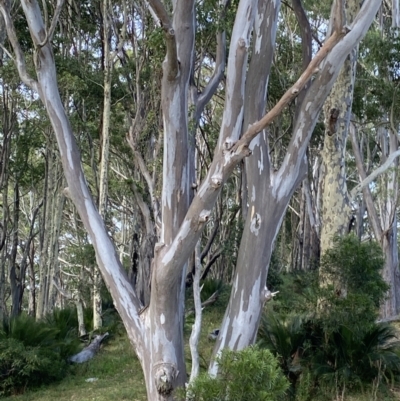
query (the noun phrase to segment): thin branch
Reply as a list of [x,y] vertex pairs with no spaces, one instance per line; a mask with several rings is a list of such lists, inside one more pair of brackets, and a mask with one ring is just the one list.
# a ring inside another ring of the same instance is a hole
[[174,80],[178,76],[179,70],[179,63],[177,53],[177,48],[176,41],[175,32],[172,26],[171,21],[167,12],[163,4],[160,0],[149,0],[149,4],[159,19],[161,24],[161,26],[164,31],[166,41],[167,53],[167,76],[168,80]]
[[132,125],[127,136],[127,140],[134,154],[135,158],[135,162],[139,168],[147,184],[152,204],[153,214],[154,220],[158,223],[159,219],[159,215],[158,204],[157,200],[154,194],[154,182],[153,178],[152,178],[143,158],[139,151],[137,151],[133,133],[133,127]]
[[[196,119],[200,118],[200,116],[205,106],[209,101],[217,89],[224,75],[225,66],[226,50],[226,36],[225,31],[217,32],[217,44],[215,66],[213,74],[209,81],[207,85],[199,96],[198,101],[196,107]],[[223,5],[224,7],[221,13],[220,17],[221,19],[225,18],[226,9],[230,0],[225,0]]]
[[363,188],[367,186],[373,181],[380,175],[386,171],[387,169],[391,167],[396,158],[400,156],[400,149],[390,154],[386,161],[381,166],[376,169],[368,176],[362,180],[362,182],[355,186],[352,190],[350,194],[353,199]]
[[15,60],[11,53],[0,43],[0,47],[13,62],[15,62]]
[[[362,189],[369,216],[374,233],[377,239],[381,241],[382,233],[383,235],[382,229],[372,197],[371,192],[368,186],[364,186]],[[350,123],[349,129],[349,133],[351,141],[357,168],[360,178],[364,181],[366,174],[361,155],[360,149],[357,140],[356,129],[353,123]]]
[[216,261],[222,254],[222,249],[220,249],[214,253],[205,267],[201,277],[201,280],[204,280],[207,276],[211,268]]
[[217,218],[215,221],[214,225],[213,230],[206,244],[201,253],[200,259],[202,263],[203,261],[207,255],[215,239],[219,229],[220,223],[220,218]]
[[53,284],[62,296],[70,300],[75,298],[74,297],[73,294],[67,290],[63,289],[59,286],[54,278],[53,278],[52,282]]
[[4,19],[8,37],[14,51],[15,57],[15,63],[19,74],[22,81],[28,86],[38,92],[39,92],[38,83],[32,78],[28,75],[26,68],[26,64],[24,54],[19,43],[14,25],[10,15],[10,11],[7,5],[6,0],[0,0],[0,11],[2,14]]
[[[292,0],[293,9],[297,20],[299,24],[302,41],[301,43],[302,47],[302,71],[306,70],[307,66],[308,66],[312,59],[312,39],[311,26],[305,11],[302,5],[301,0]],[[300,110],[302,101],[303,100],[310,85],[310,80],[303,89],[299,95],[297,106],[297,113]]]
[[46,33],[45,40],[40,43],[38,43],[38,46],[41,47],[45,46],[47,43],[52,41],[54,34],[61,12],[62,8],[64,4],[64,0],[57,0],[57,3],[53,18],[51,24],[50,28]]
[[306,85],[312,75],[319,71],[318,67],[335,45],[341,40],[345,33],[335,31],[318,52],[309,64],[307,68],[292,87],[287,90],[286,92],[278,102],[263,118],[251,125],[249,127],[242,137],[231,149],[231,153],[235,153],[238,150],[248,147],[251,141],[277,117],[281,114],[282,110],[294,99],[295,99],[300,92]]

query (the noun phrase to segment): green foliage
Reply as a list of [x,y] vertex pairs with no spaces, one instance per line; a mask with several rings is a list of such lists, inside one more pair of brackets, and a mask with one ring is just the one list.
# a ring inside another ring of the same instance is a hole
[[76,320],[71,317],[73,310],[56,311],[42,321],[37,321],[28,315],[21,315],[15,318],[4,321],[0,334],[0,395],[23,392],[27,387],[33,387],[61,379],[68,370],[67,357],[78,351],[79,345],[76,335]]
[[376,321],[379,305],[384,300],[388,287],[381,275],[384,263],[382,252],[378,244],[373,242],[360,242],[353,234],[345,237],[335,239],[333,247],[326,252],[321,261],[321,279],[324,285],[319,292],[319,307],[325,309],[324,318],[324,323],[326,330],[334,329],[339,324],[347,325],[352,331],[357,330],[357,326],[366,327]]
[[393,341],[397,338],[392,327],[385,325],[376,324],[364,332],[355,332],[342,325],[323,339],[316,346],[309,358],[309,365],[314,375],[327,393],[332,392],[336,387],[343,388],[356,387],[379,380],[383,377],[389,379],[400,372],[400,359],[398,353],[398,342]]
[[201,301],[203,302],[210,298],[213,294],[218,293],[222,290],[223,285],[223,281],[218,279],[214,279],[210,278],[203,281],[201,285],[202,286],[201,293]]
[[367,386],[380,386],[391,381],[394,376],[400,374],[400,353],[394,330],[391,326],[376,323],[378,309],[388,289],[382,278],[381,273],[384,261],[379,246],[374,243],[361,243],[353,235],[335,239],[333,248],[324,255],[321,262],[320,282],[324,284],[318,287],[315,273],[298,274],[283,276],[279,303],[272,302],[272,310],[262,318],[259,331],[259,342],[279,358],[281,367],[292,384],[292,393],[296,400],[310,400],[321,395],[325,399],[346,391],[361,390]]
[[19,393],[23,391],[28,387],[38,386],[56,380],[61,379],[65,370],[65,363],[52,352],[46,348],[26,346],[21,342],[12,338],[7,338],[0,341],[0,396],[12,393]]
[[221,401],[225,400],[246,401],[274,401],[282,399],[289,385],[278,365],[276,358],[267,350],[254,346],[237,352],[228,350],[224,350],[218,358],[219,372],[217,378],[212,378],[206,373],[200,374],[186,392],[185,396],[180,399],[188,398],[193,401]]
[[287,377],[292,381],[297,379],[298,374],[301,370],[299,363],[299,357],[303,349],[306,339],[306,331],[303,325],[303,319],[297,316],[280,318],[273,314],[268,317],[264,314],[261,321],[258,334],[259,340],[259,344],[269,349],[274,355],[279,356],[280,365]]

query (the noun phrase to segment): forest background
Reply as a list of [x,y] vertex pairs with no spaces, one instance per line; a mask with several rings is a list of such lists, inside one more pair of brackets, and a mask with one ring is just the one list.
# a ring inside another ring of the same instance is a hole
[[[172,390],[185,381],[182,333],[185,288],[209,277],[234,286],[214,353],[226,348],[241,349],[254,343],[265,301],[272,296],[265,284],[271,259],[278,272],[319,269],[321,256],[332,248],[334,238],[352,232],[362,241],[376,240],[384,254],[383,278],[389,288],[380,308],[380,318],[386,320],[397,316],[400,308],[397,225],[399,133],[399,2],[365,1],[361,8],[357,1],[287,3],[260,1],[139,2],[121,1],[15,3],[0,2],[0,86],[1,102],[0,151],[0,319],[17,316],[23,311],[39,320],[55,309],[74,304],[78,314],[80,335],[86,332],[82,311],[92,305],[94,331],[102,326],[102,309],[112,298],[141,362],[150,399],[170,399]],[[329,281],[321,269],[320,285],[333,285],[339,296],[346,296],[346,285]],[[211,364],[210,373],[216,373],[217,365]]]

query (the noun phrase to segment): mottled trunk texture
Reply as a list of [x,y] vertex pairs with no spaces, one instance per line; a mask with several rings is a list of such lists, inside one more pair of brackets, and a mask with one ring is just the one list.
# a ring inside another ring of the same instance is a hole
[[[332,247],[334,236],[348,234],[351,214],[351,210],[347,191],[346,178],[345,155],[353,97],[357,54],[356,46],[346,59],[330,94],[324,104],[325,132],[324,147],[322,152],[323,166],[322,218],[321,233],[321,255]],[[359,11],[359,1],[355,0],[345,2],[345,19],[344,24],[350,25]]]

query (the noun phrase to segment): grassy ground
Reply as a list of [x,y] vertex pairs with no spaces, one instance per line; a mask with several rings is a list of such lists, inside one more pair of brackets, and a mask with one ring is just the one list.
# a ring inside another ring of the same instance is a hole
[[[146,396],[145,387],[140,365],[126,336],[118,336],[111,339],[104,345],[99,353],[93,360],[81,365],[77,365],[72,368],[72,373],[59,383],[51,385],[34,391],[28,391],[22,395],[5,398],[5,400],[22,401],[105,401],[115,400],[146,401]],[[93,382],[87,382],[86,380],[91,378],[96,378],[97,380]]]
[[[113,401],[121,400],[138,401],[146,401],[146,391],[142,372],[140,364],[134,353],[133,349],[125,334],[111,336],[103,346],[94,359],[84,364],[72,366],[72,373],[59,383],[51,385],[32,391],[28,391],[23,394],[2,398],[7,401]],[[207,339],[208,334],[211,330],[219,327],[223,314],[224,306],[220,300],[216,306],[210,307],[204,311],[202,332],[199,346],[201,366],[205,369],[210,359],[214,343]],[[189,315],[186,320],[185,329],[185,336],[189,337],[194,315]],[[188,347],[186,350],[188,371],[190,375],[190,353]],[[91,378],[98,379],[93,382],[86,382]]]
[[[3,399],[7,401],[113,401],[121,400],[138,401],[146,401],[146,392],[141,367],[125,334],[111,336],[103,346],[95,358],[85,364],[73,366],[71,373],[61,382],[32,391],[28,391],[21,395],[12,396]],[[204,310],[202,331],[199,345],[200,353],[200,361],[202,369],[206,369],[210,360],[214,343],[208,339],[208,333],[212,330],[219,327],[224,312],[227,296],[223,296],[215,305]],[[346,401],[375,401],[400,400],[400,392],[396,389],[389,395],[378,394],[376,398],[370,391],[365,391],[365,394],[357,396],[346,396]],[[194,316],[190,315],[186,317],[185,336],[189,337]],[[188,374],[190,374],[190,351],[186,348]],[[96,381],[88,382],[91,378],[97,379]]]

